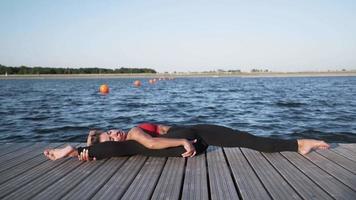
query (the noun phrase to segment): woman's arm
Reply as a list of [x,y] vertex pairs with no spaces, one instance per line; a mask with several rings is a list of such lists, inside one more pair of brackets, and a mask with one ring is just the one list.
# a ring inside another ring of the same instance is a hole
[[185,157],[190,156],[194,156],[196,153],[195,149],[191,142],[186,139],[178,139],[168,138],[152,137],[144,132],[142,129],[136,127],[134,128],[133,128],[129,131],[127,136],[127,140],[134,140],[138,142],[149,149],[163,149],[173,147],[183,146],[186,150],[186,152],[181,156]]
[[145,133],[142,129],[135,127],[129,131],[127,136],[127,140],[134,140],[138,142],[144,146],[150,149],[162,149],[172,147],[183,146],[187,140],[185,139],[177,139],[153,137],[148,134]]

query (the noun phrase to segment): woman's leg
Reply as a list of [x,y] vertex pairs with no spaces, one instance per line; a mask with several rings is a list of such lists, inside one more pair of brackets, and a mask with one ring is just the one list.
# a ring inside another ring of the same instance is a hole
[[109,142],[96,143],[96,144],[86,147],[80,147],[77,149],[79,154],[85,149],[87,149],[89,153],[89,157],[92,158],[101,159],[113,157],[128,156],[134,155],[139,153],[140,149],[140,145],[132,141],[118,142],[113,141],[109,141]]
[[[175,147],[164,149],[149,149],[145,147],[139,143],[135,141],[129,140],[131,141],[117,142],[108,142],[98,143],[88,147],[79,147],[78,150],[79,155],[84,149],[88,149],[89,157],[99,159],[124,156],[129,156],[138,154],[147,156],[164,157],[181,157],[185,151],[184,147]],[[204,152],[207,146],[202,143],[198,141],[197,143],[193,144],[196,149],[197,154]]]
[[223,126],[211,125],[195,125],[190,128],[195,132],[196,136],[197,135],[209,145],[228,147],[243,147],[265,152],[295,151],[298,151],[298,144],[297,140],[289,140],[277,139],[255,136],[246,132],[231,129]]

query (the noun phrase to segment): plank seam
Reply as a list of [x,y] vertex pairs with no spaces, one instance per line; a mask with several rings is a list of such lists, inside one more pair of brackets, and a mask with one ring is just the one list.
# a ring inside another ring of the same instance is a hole
[[339,155],[343,157],[356,163],[356,161],[349,158],[339,152],[332,149],[330,149],[330,150]]
[[270,193],[261,179],[254,168],[253,167],[251,163],[245,154],[241,149],[242,148],[239,148],[241,152],[242,156],[243,155],[247,162],[250,167],[258,179],[262,186],[270,197],[270,199],[273,199],[272,194]]
[[[43,177],[48,177],[48,172],[52,171],[57,168],[63,165],[71,160],[73,158],[67,158],[67,160],[55,166],[51,169],[47,171],[39,176],[31,180],[30,182],[26,183],[26,185],[31,184],[31,182],[35,181]],[[64,176],[60,177],[59,177],[54,181],[52,183],[57,181],[61,179],[63,177],[69,174],[72,171],[69,171],[66,173],[62,175]],[[16,192],[17,189],[20,189],[18,188],[14,190],[11,191],[13,192],[8,193],[4,196],[1,198],[3,198],[12,194],[12,193]],[[49,184],[42,188],[41,192],[49,187],[51,187],[52,184]],[[77,166],[72,169],[74,170],[83,164],[84,163],[82,163]],[[33,194],[33,195],[29,197],[29,199],[32,198],[38,194],[37,192],[37,194]],[[74,144],[73,146],[79,146]],[[62,145],[64,144],[59,144]],[[50,162],[52,161],[47,161]]]
[[149,197],[149,199],[152,199],[152,197],[159,181],[162,175],[162,173],[164,169],[165,165],[166,166],[168,158],[166,157],[165,156],[165,161],[161,168],[159,175],[157,178],[157,179],[154,184],[154,186],[151,191]]
[[[11,165],[7,166],[6,165],[4,166],[0,165],[5,169],[0,169],[0,173],[1,172],[5,171],[9,169],[25,162],[38,156],[39,155],[41,155],[41,153],[36,155],[36,153],[34,157],[32,157],[31,153],[36,152],[40,149],[42,149],[46,146],[43,144],[38,143],[38,145],[40,145],[42,146],[34,147],[34,149],[28,151],[23,153],[20,157],[24,157],[24,160],[23,160],[18,163],[12,166]],[[11,159],[4,161],[8,164],[12,162],[14,162],[16,163],[16,157],[14,157],[10,158]],[[1,164],[3,164],[2,162]],[[29,158],[26,158],[27,157]],[[6,168],[7,167],[9,168]]]
[[342,181],[336,176],[330,173],[322,168],[313,161],[308,158],[305,158],[311,162],[326,173],[330,175],[332,177],[337,181],[344,185],[345,186],[349,188],[353,191],[356,191],[355,189],[346,184]]
[[118,170],[126,163],[129,158],[130,157],[126,157],[126,160],[122,162],[120,166],[115,169],[117,170],[114,170],[110,176],[109,175],[105,181],[103,181],[103,183],[99,186],[101,187],[97,187],[97,190],[96,188],[95,193],[94,191],[90,197],[89,195],[89,199],[92,199],[96,194],[99,190],[101,190],[104,185],[106,185],[106,184],[110,179],[116,172]]
[[270,160],[266,157],[264,153],[261,153],[262,155],[272,167],[272,168],[276,169],[275,170],[285,181],[298,195],[302,200],[303,198],[302,196],[298,191],[288,180],[278,169],[274,166]]
[[[50,172],[63,165],[71,160],[71,158],[66,158],[66,160],[65,160],[61,163],[54,166],[54,167],[42,174],[41,174],[38,176],[29,181],[30,182],[25,183],[26,185],[31,184],[31,182],[36,181],[36,180],[46,176]],[[10,195],[15,192],[15,191],[19,189],[20,188],[13,188],[12,190],[8,191],[5,195],[3,194],[0,195],[4,195],[0,198],[5,198],[5,197]],[[73,169],[73,170],[81,165],[81,164],[79,165]],[[48,161],[46,162],[50,162],[52,161]],[[61,178],[56,179],[58,180]],[[4,184],[3,182],[1,185]],[[5,184],[7,182],[6,180]],[[49,185],[48,186],[49,188]]]
[[[54,180],[52,179],[53,182],[55,182],[59,180],[63,177],[67,175],[72,172],[70,171],[69,171],[62,176],[62,177],[58,177],[58,178]],[[43,191],[47,189],[47,188],[52,186],[52,184],[49,184],[43,188],[42,189],[41,191]],[[36,179],[32,180],[31,181],[31,182],[35,180],[40,178],[41,177],[45,176],[46,175],[48,176],[47,172],[45,175],[37,177]],[[38,194],[39,193],[35,194],[37,193],[33,194],[33,195],[28,197],[29,199],[32,198]],[[74,170],[80,166],[82,165],[82,163],[80,164],[74,168],[72,169]],[[13,194],[11,193],[6,195],[6,196],[11,195],[9,194]],[[67,161],[63,163],[69,162]],[[64,163],[60,164],[60,167],[62,164]]]
[[178,199],[182,199],[183,190],[185,178],[186,172],[187,162],[187,158],[183,158],[185,159],[184,167],[183,168],[182,179],[180,187],[180,191],[179,194]]
[[[133,176],[131,181],[129,185],[128,183],[126,187],[123,191],[127,191],[127,190],[131,185],[134,181],[135,179],[142,169],[144,165],[148,159],[148,157],[146,157],[144,161],[144,163],[143,161],[140,167],[140,169],[138,169],[136,175],[134,177]],[[122,198],[125,194],[125,192],[124,192],[116,199],[122,199]]]
[[355,149],[352,148],[348,145],[344,145],[348,143],[340,143],[340,144],[342,148],[347,149],[352,152],[355,153],[356,153]]
[[235,189],[237,192],[239,199],[242,199],[242,195],[238,187],[237,182],[237,181],[234,176],[232,170],[232,168],[228,160],[226,155],[225,150],[223,147],[222,150],[224,157],[225,160],[229,170],[231,178],[232,178]]
[[[66,163],[71,159],[67,159],[67,160],[63,162],[58,165],[54,166],[54,167],[43,174],[40,175],[36,177],[28,182],[24,183],[27,185],[32,183],[31,182],[35,181],[40,178],[44,176],[50,171],[54,170],[58,167],[64,164],[65,163]],[[7,196],[12,194],[13,193],[20,188],[14,188],[12,189],[6,192],[8,193],[4,194],[0,194],[2,195],[0,197],[3,198]]]
[[[330,197],[335,199],[333,195],[334,194],[332,194],[326,190],[319,184],[305,173],[302,171],[304,170],[302,170],[291,161],[283,154],[280,154],[284,157],[294,166],[303,174],[314,183],[322,190],[327,193]],[[306,159],[308,163],[309,162],[310,162],[315,165],[314,163],[307,159]],[[305,158],[303,155],[304,159],[305,159]],[[317,166],[318,168],[320,167],[318,166]]]
[[208,165],[207,152],[206,150],[204,154],[205,158],[205,166],[206,168],[207,182],[208,198],[209,200],[211,199],[211,195],[210,182],[209,174]]
[[[21,147],[17,148],[14,149],[9,151],[10,152],[6,152],[5,154],[0,155],[0,158],[7,155],[8,154],[18,151],[22,149],[30,146],[36,143],[30,143],[28,144],[27,144]],[[13,143],[14,146],[16,143]]]
[[316,151],[315,150],[316,153],[328,160],[336,164],[346,170],[350,172],[351,173],[355,174],[355,172],[351,171],[338,163],[339,162],[336,162],[323,155]]
[[[81,179],[80,179],[78,184],[75,186],[71,188],[65,193],[61,196],[58,198],[61,199],[69,193],[73,191],[76,187],[77,186],[86,179],[90,176],[90,174],[86,176],[85,176]],[[99,165],[95,166],[91,173],[92,173],[97,170],[100,166],[104,165],[108,160],[109,159],[104,159],[106,160]],[[61,179],[66,177],[69,174],[66,174],[66,175],[61,178]],[[73,171],[75,171],[74,169]],[[44,191],[43,189],[42,191]]]
[[[12,179],[16,178],[16,177],[25,173],[28,171],[33,169],[45,162],[49,161],[48,160],[44,160],[40,162],[32,167],[29,168],[18,174],[17,174],[14,176],[8,179],[4,182],[0,183],[3,184],[11,180]],[[15,167],[21,164],[25,164],[22,162],[20,163],[16,164],[18,165],[12,166],[12,167],[5,170],[0,173],[2,173],[7,171],[11,171],[13,167]],[[37,158],[38,157],[43,156],[45,155],[40,154],[35,156],[34,157],[29,159],[30,160],[25,160],[24,162]],[[60,146],[62,145],[58,145],[53,148],[56,148]]]

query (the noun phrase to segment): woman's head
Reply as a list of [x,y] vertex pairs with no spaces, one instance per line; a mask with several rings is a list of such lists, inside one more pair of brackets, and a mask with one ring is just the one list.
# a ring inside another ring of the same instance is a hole
[[110,130],[105,132],[98,130],[91,130],[89,133],[87,141],[87,145],[89,146],[94,144],[97,143],[111,141],[122,141],[126,140],[126,138],[127,134],[124,131],[120,130]]

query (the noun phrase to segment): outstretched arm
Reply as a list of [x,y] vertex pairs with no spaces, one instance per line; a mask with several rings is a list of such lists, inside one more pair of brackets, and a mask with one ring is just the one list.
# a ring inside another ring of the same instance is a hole
[[177,139],[153,137],[146,133],[140,128],[136,127],[134,127],[129,131],[127,136],[127,140],[134,140],[146,147],[150,149],[162,149],[172,147],[183,146],[184,144],[187,140],[185,139]]
[[146,147],[146,148],[151,149],[166,149],[166,148],[182,146],[186,149],[186,151],[182,156],[184,157],[193,156],[196,154],[196,150],[192,144],[195,141],[191,142],[186,139],[163,138],[159,137],[153,137],[148,134],[147,134],[140,128],[135,127],[131,129],[128,133],[127,140],[134,140]]

